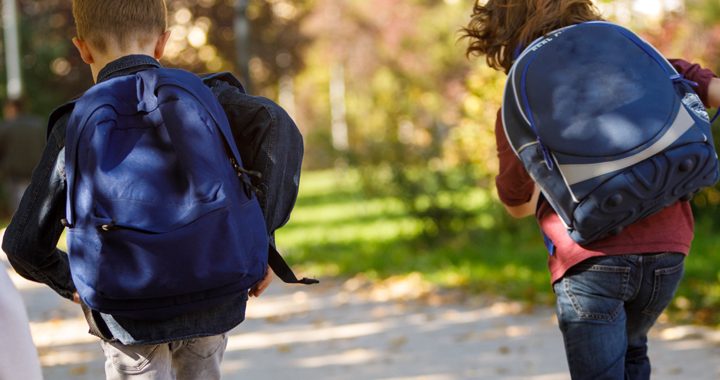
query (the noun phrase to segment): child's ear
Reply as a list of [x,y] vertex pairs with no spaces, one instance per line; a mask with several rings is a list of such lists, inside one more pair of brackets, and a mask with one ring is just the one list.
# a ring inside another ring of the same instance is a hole
[[154,57],[158,60],[159,60],[163,57],[166,44],[169,39],[171,32],[170,30],[167,30],[159,36],[154,49]]
[[73,37],[72,41],[75,46],[80,54],[81,57],[84,62],[89,65],[94,63],[94,58],[88,44],[83,40],[77,37]]

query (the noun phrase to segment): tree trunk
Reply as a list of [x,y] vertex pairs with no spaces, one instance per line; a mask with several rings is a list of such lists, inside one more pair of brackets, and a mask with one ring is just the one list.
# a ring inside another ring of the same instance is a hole
[[250,50],[249,46],[250,40],[250,26],[246,11],[250,0],[236,0],[235,5],[235,19],[234,23],[236,54],[236,67],[242,77],[241,80],[247,92],[252,94],[252,84],[249,67],[250,57]]
[[18,35],[17,10],[15,0],[3,0],[3,17],[4,33],[5,55],[7,71],[7,100],[16,100],[22,98],[23,90],[20,65],[20,55]]

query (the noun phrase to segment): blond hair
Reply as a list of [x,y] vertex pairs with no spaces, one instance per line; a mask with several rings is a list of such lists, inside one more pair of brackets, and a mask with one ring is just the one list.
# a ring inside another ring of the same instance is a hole
[[77,30],[77,36],[101,51],[106,51],[110,38],[122,49],[126,49],[136,39],[143,44],[151,42],[151,39],[164,32],[167,28],[167,9],[165,0],[73,0],[72,7]]

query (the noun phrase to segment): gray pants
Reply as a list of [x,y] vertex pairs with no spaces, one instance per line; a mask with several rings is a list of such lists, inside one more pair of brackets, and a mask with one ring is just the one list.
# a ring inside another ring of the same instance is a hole
[[176,341],[164,344],[150,345],[124,345],[118,342],[110,343],[103,341],[102,347],[106,357],[105,368],[107,380],[119,380],[123,379],[140,380],[213,380],[222,378],[220,368],[227,341],[227,334],[213,336]]

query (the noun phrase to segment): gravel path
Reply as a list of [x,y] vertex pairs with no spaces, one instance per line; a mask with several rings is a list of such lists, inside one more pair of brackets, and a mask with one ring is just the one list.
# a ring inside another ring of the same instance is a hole
[[[313,287],[291,287],[275,282],[266,295],[249,303],[247,320],[231,332],[223,367],[225,379],[374,379],[399,380],[514,379],[543,380],[568,379],[561,338],[551,309],[524,310],[520,304],[476,298],[466,298],[456,294],[439,294],[423,286],[417,276],[410,276],[377,287],[359,278],[343,282],[329,280]],[[11,272],[11,276],[20,290],[28,308],[34,340],[39,350],[46,379],[102,379],[104,358],[96,340],[86,333],[87,327],[76,305],[64,300],[48,289],[26,281]],[[692,326],[658,325],[652,332],[650,353],[654,366],[654,380],[682,379],[711,380],[720,379],[720,332]]]

